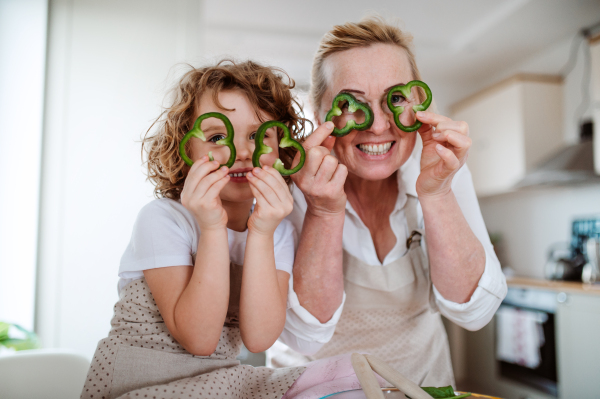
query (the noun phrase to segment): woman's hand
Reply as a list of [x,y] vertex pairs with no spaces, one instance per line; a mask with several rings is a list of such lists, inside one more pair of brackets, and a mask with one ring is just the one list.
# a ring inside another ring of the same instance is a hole
[[275,230],[279,224],[286,216],[290,214],[293,208],[293,199],[288,186],[278,171],[266,165],[261,168],[254,168],[247,176],[251,190],[256,200],[255,208],[248,221],[248,229],[254,232],[272,236]]
[[215,161],[208,161],[208,156],[204,156],[193,164],[186,178],[181,195],[181,199],[183,206],[191,212],[194,216],[199,225],[201,231],[225,228],[228,220],[227,215],[224,209],[219,195],[222,189],[230,180],[228,173],[229,169],[224,166],[219,169],[219,162]]
[[471,145],[471,140],[468,136],[469,128],[466,122],[454,121],[447,117],[425,111],[421,111],[416,114],[417,119],[424,124],[419,130],[423,143],[423,149],[421,159],[421,172],[417,181],[416,187],[419,198],[428,197],[441,197],[448,193],[451,189],[452,178],[466,161],[469,149]]
[[[327,216],[345,213],[346,195],[344,191],[344,184],[348,173],[345,165],[339,163],[337,159],[330,154],[336,139],[330,136],[334,127],[333,122],[326,122],[318,127],[302,144],[306,152],[305,166],[291,178],[303,193],[307,202],[307,211],[317,216]],[[300,158],[297,154],[293,164],[297,163]]]

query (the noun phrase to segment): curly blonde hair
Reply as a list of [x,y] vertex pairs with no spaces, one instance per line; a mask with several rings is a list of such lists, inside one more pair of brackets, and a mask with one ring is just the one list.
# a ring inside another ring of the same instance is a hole
[[[292,135],[297,141],[302,141],[307,119],[303,118],[302,107],[291,92],[296,83],[280,68],[264,66],[252,61],[238,62],[226,59],[220,61],[216,65],[190,69],[172,89],[172,104],[155,120],[146,133],[142,141],[142,159],[146,158],[148,179],[155,185],[154,193],[157,198],[179,199],[189,168],[182,159],[179,153],[179,143],[193,125],[196,110],[203,94],[210,92],[214,103],[220,108],[227,110],[218,100],[218,92],[226,90],[240,90],[245,94],[262,123],[261,111],[278,121],[282,122],[289,128]],[[290,168],[296,152],[294,148],[279,148],[279,156],[286,168]],[[154,134],[148,135],[157,122],[159,127]],[[281,139],[283,132],[279,129],[277,138]],[[286,181],[289,185],[291,180],[286,176]]]

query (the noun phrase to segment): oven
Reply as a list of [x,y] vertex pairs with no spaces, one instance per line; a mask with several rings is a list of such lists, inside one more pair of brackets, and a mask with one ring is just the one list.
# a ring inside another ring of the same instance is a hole
[[555,318],[557,302],[557,293],[535,289],[509,288],[508,293],[496,315],[496,360],[499,372],[501,377],[521,383],[558,398],[557,360],[556,355]]

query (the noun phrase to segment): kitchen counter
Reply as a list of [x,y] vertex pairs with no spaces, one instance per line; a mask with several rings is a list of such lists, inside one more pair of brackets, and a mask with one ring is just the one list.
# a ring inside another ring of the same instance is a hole
[[507,283],[509,287],[520,288],[534,288],[554,291],[559,292],[563,292],[579,294],[600,295],[600,283],[592,284],[586,284],[577,282],[559,281],[555,281],[522,277],[512,277],[507,279]]

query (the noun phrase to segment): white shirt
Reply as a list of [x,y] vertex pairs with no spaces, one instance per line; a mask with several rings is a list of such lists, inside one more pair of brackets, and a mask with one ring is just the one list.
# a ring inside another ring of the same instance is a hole
[[[120,279],[118,286],[119,291],[132,281],[143,278],[143,270],[174,266],[193,266],[200,233],[199,227],[194,217],[180,202],[165,198],[152,201],[142,208],[137,217],[130,242],[121,259],[119,274]],[[295,231],[290,221],[283,220],[276,229],[274,233],[274,251],[276,268],[291,274],[294,260],[294,253]],[[230,261],[239,265],[243,264],[248,229],[242,233],[227,228]]]
[[[447,300],[433,287],[437,305],[442,315],[455,323],[469,330],[478,330],[490,321],[507,292],[506,280],[492,246],[481,214],[468,167],[464,165],[455,175],[452,182],[452,189],[465,218],[475,235],[483,245],[486,256],[485,268],[475,291],[468,302],[461,304]],[[411,156],[398,172],[399,195],[390,217],[391,228],[396,237],[396,244],[381,263],[378,258],[370,232],[350,204],[346,202],[346,213],[343,231],[343,248],[353,256],[374,267],[386,265],[399,259],[406,251],[406,240],[409,234],[406,217],[403,208],[407,200],[407,195],[417,196],[416,182],[420,172],[420,158],[422,148],[417,147]],[[332,338],[337,323],[341,315],[345,298],[345,292],[342,303],[328,322],[322,323],[300,305],[297,295],[293,290],[293,282],[290,278],[287,316],[284,330],[280,337],[281,341],[295,350],[306,355],[314,354]],[[287,218],[293,223],[299,237],[301,231],[307,204],[301,191],[295,185],[292,192],[294,199],[294,210]],[[423,214],[420,203],[417,208],[419,228],[424,228]],[[426,234],[425,239],[421,241],[426,247]]]

